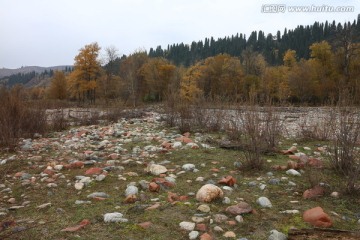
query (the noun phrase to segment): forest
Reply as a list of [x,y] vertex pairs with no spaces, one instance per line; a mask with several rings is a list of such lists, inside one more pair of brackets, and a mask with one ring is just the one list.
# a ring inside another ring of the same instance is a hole
[[[193,103],[199,100],[231,102],[241,102],[253,100],[259,103],[267,102],[312,105],[319,105],[337,101],[344,96],[350,97],[356,104],[360,104],[360,51],[359,47],[360,23],[359,17],[356,21],[344,23],[328,22],[322,23],[316,22],[312,25],[298,27],[292,30],[278,31],[276,35],[269,34],[265,36],[264,31],[252,32],[248,38],[242,34],[216,39],[212,37],[197,42],[168,45],[167,49],[163,49],[159,46],[149,51],[137,50],[127,56],[120,57],[117,48],[113,46],[104,48],[105,57],[100,58],[102,48],[95,42],[84,46],[75,57],[72,71],[43,73],[52,79],[48,87],[35,87],[29,90],[28,98],[43,99],[56,99],[93,104],[98,100],[108,102],[122,102],[127,105],[134,106],[148,102],[160,102],[172,97],[188,103]],[[26,82],[34,73],[10,77],[9,87]]]

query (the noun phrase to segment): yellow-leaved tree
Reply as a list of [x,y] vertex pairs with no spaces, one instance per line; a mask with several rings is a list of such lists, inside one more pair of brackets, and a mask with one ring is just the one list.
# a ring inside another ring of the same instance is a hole
[[62,100],[66,99],[67,95],[67,81],[65,75],[62,71],[55,71],[49,87],[47,90],[47,97],[51,99],[58,99]]
[[75,57],[74,70],[70,75],[68,81],[68,87],[70,94],[72,98],[76,98],[80,101],[83,101],[87,100],[91,103],[95,103],[96,97],[96,93],[97,81],[101,75],[101,66],[98,57],[100,49],[99,45],[96,42],[91,44],[87,45],[79,50],[79,54]]
[[203,95],[203,91],[198,87],[198,81],[200,78],[202,73],[200,64],[196,64],[188,69],[185,74],[181,80],[180,85],[180,98],[189,104],[194,103]]

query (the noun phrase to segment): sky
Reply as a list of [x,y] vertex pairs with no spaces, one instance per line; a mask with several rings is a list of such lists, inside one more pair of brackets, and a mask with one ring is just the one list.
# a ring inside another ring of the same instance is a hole
[[[334,21],[342,23],[355,20],[360,12],[360,0],[311,0],[258,0],[254,1],[232,0],[0,0],[0,68],[18,68],[22,66],[41,66],[45,67],[61,65],[72,65],[75,57],[81,48],[90,43],[96,42],[104,49],[111,46],[116,47],[120,55],[124,54],[128,55],[137,50],[155,48],[160,44],[164,49],[169,44],[180,43],[189,44],[193,41],[197,41],[212,37],[216,39],[241,33],[248,37],[252,31],[261,31],[274,34],[279,30],[283,32],[285,28],[292,29],[299,25],[308,25],[316,22]],[[351,6],[353,11],[343,12],[335,12],[323,11],[319,8],[311,12],[300,11],[296,12],[291,11],[291,6],[310,7],[328,7]],[[285,9],[277,13],[268,13],[277,9]],[[280,5],[286,8],[274,8]],[[100,57],[104,58],[103,50]]]

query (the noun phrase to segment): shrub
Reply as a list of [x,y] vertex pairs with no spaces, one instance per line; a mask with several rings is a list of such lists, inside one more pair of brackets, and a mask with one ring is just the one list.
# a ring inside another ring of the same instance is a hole
[[0,145],[2,148],[6,148],[10,150],[15,150],[19,138],[27,138],[32,137],[36,133],[43,134],[46,130],[46,113],[45,109],[40,104],[36,105],[32,104],[30,107],[22,98],[22,90],[14,89],[11,91],[4,89],[0,89],[0,103],[1,101],[0,110]]
[[350,107],[349,105],[341,105],[336,108],[337,115],[337,119],[333,125],[333,138],[331,142],[330,149],[330,160],[333,168],[344,177],[346,186],[345,190],[349,193],[352,193],[360,189],[357,184],[360,178],[360,154],[359,150],[360,136],[360,113],[358,109],[354,107]]

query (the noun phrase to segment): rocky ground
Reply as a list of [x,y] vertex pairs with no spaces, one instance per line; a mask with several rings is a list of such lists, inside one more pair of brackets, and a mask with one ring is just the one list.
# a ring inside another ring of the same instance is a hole
[[284,151],[272,156],[266,156],[266,168],[262,171],[244,171],[241,166],[242,152],[220,149],[214,143],[222,138],[222,134],[189,133],[182,135],[175,129],[167,128],[157,113],[148,112],[145,117],[118,121],[114,124],[77,127],[61,132],[56,132],[30,139],[21,140],[18,153],[0,153],[0,239],[203,239],[306,239],[292,237],[291,232],[300,229],[318,227],[344,230],[345,235],[360,230],[360,200],[358,196],[342,195],[342,180],[326,167],[326,143],[318,142],[297,143],[293,140],[285,140],[281,146]]

